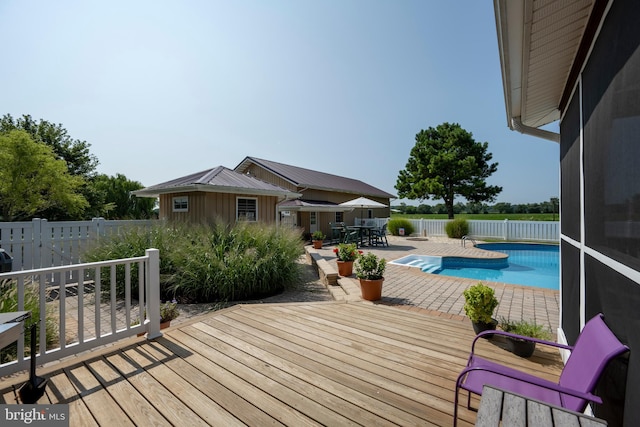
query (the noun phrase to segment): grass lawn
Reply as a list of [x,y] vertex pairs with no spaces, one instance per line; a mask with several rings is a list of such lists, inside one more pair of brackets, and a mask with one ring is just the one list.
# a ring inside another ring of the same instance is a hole
[[[558,214],[547,213],[535,214],[506,214],[493,213],[489,214],[456,214],[454,218],[458,218],[470,220],[504,220],[506,219],[516,221],[558,221],[559,217]],[[407,214],[391,213],[391,219],[405,218],[408,219],[448,219],[446,214]]]

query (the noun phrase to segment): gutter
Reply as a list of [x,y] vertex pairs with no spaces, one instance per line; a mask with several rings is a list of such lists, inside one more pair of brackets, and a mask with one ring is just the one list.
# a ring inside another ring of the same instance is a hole
[[511,119],[510,128],[524,134],[532,136],[549,140],[560,144],[560,134],[553,132],[533,127],[528,126],[523,124],[520,117],[512,117]]

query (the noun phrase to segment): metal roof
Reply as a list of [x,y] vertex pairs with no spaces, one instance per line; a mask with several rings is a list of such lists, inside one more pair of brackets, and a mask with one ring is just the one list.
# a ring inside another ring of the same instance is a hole
[[523,131],[520,126],[535,128],[548,124],[559,119],[562,98],[575,62],[596,0],[494,0],[494,5],[508,125],[511,129]]
[[317,171],[271,161],[248,156],[234,169],[237,171],[244,171],[253,163],[269,171],[294,185],[299,188],[306,188],[347,193],[369,196],[395,199],[395,196],[359,180],[344,177]]
[[139,197],[157,197],[161,194],[166,193],[198,191],[241,194],[264,195],[270,195],[291,198],[301,197],[301,194],[294,192],[264,181],[260,180],[248,175],[239,173],[223,166],[219,166],[214,168],[141,189],[133,192],[133,194]]

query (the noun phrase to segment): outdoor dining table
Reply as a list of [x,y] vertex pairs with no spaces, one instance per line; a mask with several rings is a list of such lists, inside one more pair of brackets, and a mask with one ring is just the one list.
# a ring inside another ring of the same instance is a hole
[[358,230],[359,234],[360,241],[361,247],[364,243],[365,237],[366,236],[368,245],[371,245],[371,230],[373,230],[377,228],[376,226],[370,225],[356,225],[354,226],[347,226],[347,230]]

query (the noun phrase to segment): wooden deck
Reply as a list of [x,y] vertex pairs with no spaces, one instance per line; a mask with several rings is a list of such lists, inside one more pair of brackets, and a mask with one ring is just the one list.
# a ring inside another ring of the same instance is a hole
[[[241,305],[200,317],[167,331],[162,338],[152,341],[141,338],[128,340],[119,346],[38,370],[38,375],[50,377],[47,392],[39,403],[70,403],[70,425],[126,426],[131,425],[223,426],[314,425],[342,426],[347,425],[452,425],[454,381],[466,362],[473,334],[470,323],[368,303],[337,303],[333,302]],[[479,352],[550,378],[555,378],[562,366],[556,351],[538,351],[529,361],[510,355],[499,343],[483,340]],[[2,378],[0,396],[4,403],[16,403],[14,391],[27,377]],[[460,409],[462,425],[474,424],[476,412]]]

